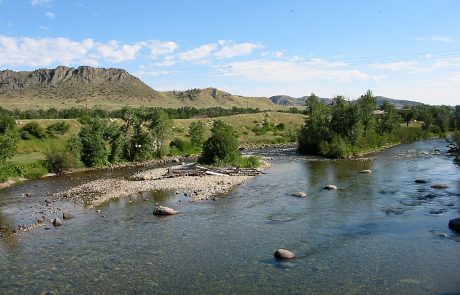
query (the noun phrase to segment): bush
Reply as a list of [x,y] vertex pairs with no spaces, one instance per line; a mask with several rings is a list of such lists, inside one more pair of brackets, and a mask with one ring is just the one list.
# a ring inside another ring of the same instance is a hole
[[258,156],[251,156],[247,157],[241,157],[240,160],[240,167],[245,168],[256,168],[260,167],[261,163],[261,158]]
[[16,122],[14,118],[7,114],[3,112],[0,112],[0,134],[4,133],[9,129],[16,129]]
[[7,181],[9,178],[20,177],[24,174],[24,172],[22,168],[13,163],[4,161],[0,161],[0,183],[3,182]]
[[16,130],[9,128],[4,133],[0,133],[0,162],[4,161],[9,158],[13,157],[16,151],[18,140],[18,136]]
[[216,120],[211,130],[212,134],[210,138],[204,143],[203,152],[199,160],[200,163],[217,165],[219,166],[236,165],[239,163],[240,153],[238,147],[237,134],[235,130],[231,125],[227,124],[220,120]]
[[107,127],[105,121],[98,119],[92,119],[89,123],[83,126],[78,135],[81,143],[81,161],[88,167],[103,166],[108,164],[108,159],[109,153],[107,144],[104,137]]
[[61,135],[66,133],[70,127],[70,125],[66,123],[61,121],[62,122],[57,122],[50,125],[46,128],[47,133],[53,136],[56,134],[61,134]]
[[35,179],[43,176],[47,174],[47,169],[42,161],[38,161],[36,162],[25,164],[21,164],[19,165],[19,169],[23,171],[21,176],[28,179]]
[[178,138],[176,138],[176,139],[170,142],[170,154],[173,155],[186,155],[195,154],[200,152],[200,150],[198,147],[194,147],[192,143],[188,141]]
[[75,154],[68,150],[59,150],[54,148],[46,153],[46,158],[45,163],[48,171],[59,175],[79,166],[79,159]]
[[204,140],[204,138],[205,126],[203,122],[199,120],[192,122],[189,129],[188,135],[192,144],[194,147],[198,147],[202,145]]
[[37,122],[33,121],[28,123],[23,127],[21,129],[21,136],[23,139],[28,138],[30,138],[24,133],[28,133],[30,135],[39,139],[43,139],[47,137],[47,135],[44,128],[40,126]]

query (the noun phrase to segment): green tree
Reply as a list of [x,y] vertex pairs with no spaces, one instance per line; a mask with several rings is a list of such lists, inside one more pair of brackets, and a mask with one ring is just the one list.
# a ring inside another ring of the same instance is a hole
[[330,108],[322,103],[315,94],[311,94],[307,99],[306,104],[306,112],[307,117],[304,125],[299,132],[299,141],[298,150],[304,154],[320,154],[320,145],[322,141],[327,141],[331,138],[330,127],[330,123],[331,117],[330,112]]
[[150,123],[148,125],[153,142],[154,150],[155,155],[159,158],[163,156],[164,152],[163,147],[167,137],[169,135],[172,124],[172,120],[171,120],[166,112],[161,109],[155,108],[149,115]]
[[375,117],[374,112],[376,108],[376,98],[375,98],[370,90],[369,90],[357,100],[357,103],[359,107],[360,113],[360,117],[361,121],[364,131],[364,136],[367,138],[369,132],[375,125]]
[[81,160],[87,167],[104,166],[108,164],[108,158],[109,154],[108,145],[105,139],[106,132],[107,126],[106,122],[98,118],[93,118],[95,119],[91,119],[89,123],[83,126],[78,135],[81,142]]
[[378,130],[377,130],[381,135],[386,133],[390,133],[397,128],[398,128],[401,122],[401,118],[396,109],[394,105],[390,104],[388,101],[384,101],[383,105],[381,106],[381,110],[384,111],[378,123]]
[[2,111],[0,114],[0,164],[10,158],[14,156],[17,146],[19,139],[16,129],[16,123],[14,119],[7,113]]
[[220,120],[216,120],[213,125],[211,132],[212,134],[210,138],[204,143],[202,156],[200,157],[199,162],[206,164],[223,165],[234,165],[238,163],[240,157],[240,153],[238,147],[237,134],[235,129],[230,125]]
[[454,116],[453,121],[454,119],[454,127],[456,130],[460,130],[460,105],[456,105],[454,111]]
[[192,122],[189,128],[188,135],[193,146],[195,147],[199,147],[203,144],[204,140],[205,125],[201,120],[197,120],[193,122]]

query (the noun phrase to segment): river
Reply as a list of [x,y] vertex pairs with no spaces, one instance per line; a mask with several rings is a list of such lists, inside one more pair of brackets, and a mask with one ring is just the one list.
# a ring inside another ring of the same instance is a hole
[[[460,238],[446,226],[449,220],[460,216],[460,167],[445,155],[447,142],[440,140],[428,140],[394,147],[363,160],[325,160],[302,157],[292,152],[267,151],[265,155],[271,157],[272,165],[266,172],[214,201],[189,202],[171,192],[141,192],[128,198],[112,201],[96,210],[74,208],[73,212],[77,217],[56,228],[40,228],[18,236],[0,239],[0,294],[176,294],[460,294]],[[99,177],[123,177],[134,172],[130,170],[106,170],[31,181],[0,191],[0,223],[13,227],[22,221],[17,209],[24,202],[22,194],[31,190],[50,193]],[[181,210],[179,215],[159,218],[151,214],[156,203]],[[291,261],[276,261],[272,255],[277,248],[289,249],[298,255]],[[340,190],[328,191],[322,189],[325,184],[336,184]],[[308,198],[297,198],[290,194],[299,191],[308,192]],[[446,183],[447,189],[434,189],[429,186],[434,183]],[[415,184],[414,179],[427,178],[428,184]],[[364,169],[372,169],[370,174],[358,173]]]

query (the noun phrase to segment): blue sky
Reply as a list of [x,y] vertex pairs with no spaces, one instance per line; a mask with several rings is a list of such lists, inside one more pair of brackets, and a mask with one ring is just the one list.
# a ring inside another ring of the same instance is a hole
[[259,1],[251,0],[191,1],[41,0],[0,0],[0,69],[27,70],[39,68],[53,68],[58,65],[76,66],[83,65],[124,68],[158,90],[216,87],[239,95],[266,96],[285,94],[295,96],[308,95],[313,92],[322,97],[341,95],[353,99],[370,89],[377,95],[414,100],[432,104],[460,104],[460,0],[420,1]]

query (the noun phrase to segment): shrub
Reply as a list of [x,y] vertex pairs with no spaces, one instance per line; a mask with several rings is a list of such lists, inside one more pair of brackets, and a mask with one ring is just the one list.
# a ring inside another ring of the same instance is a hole
[[89,123],[83,126],[78,135],[81,143],[81,160],[87,167],[102,166],[106,165],[108,162],[109,151],[104,137],[107,127],[106,123],[100,119],[92,119]]
[[16,151],[18,140],[18,136],[16,130],[9,128],[4,133],[0,133],[0,162],[4,161],[9,158],[13,157]]
[[54,148],[46,153],[46,158],[45,163],[48,170],[50,172],[58,174],[62,174],[68,171],[72,168],[75,168],[79,166],[79,159],[75,154],[68,150],[59,150]]
[[33,121],[28,123],[23,127],[21,129],[21,138],[22,136],[24,140],[24,137],[26,138],[28,137],[24,134],[26,133],[28,133],[30,135],[39,139],[43,139],[47,137],[47,135],[44,128],[40,126],[37,122]]
[[204,138],[205,126],[203,122],[199,120],[192,122],[189,129],[188,135],[193,146],[196,147],[200,146],[203,144]]
[[61,122],[57,122],[50,125],[46,128],[47,133],[53,136],[56,134],[61,134],[61,135],[66,133],[70,127],[71,126],[67,123],[60,121]]
[[254,156],[245,157],[241,157],[240,160],[240,167],[245,168],[256,168],[260,167],[261,163],[261,158],[258,156],[256,156],[252,155]]
[[212,134],[210,138],[204,143],[202,156],[200,157],[199,162],[206,164],[212,164],[222,166],[230,165],[234,165],[239,163],[240,153],[238,148],[237,135],[236,131],[231,125],[227,124],[220,120],[216,120],[211,130]]

